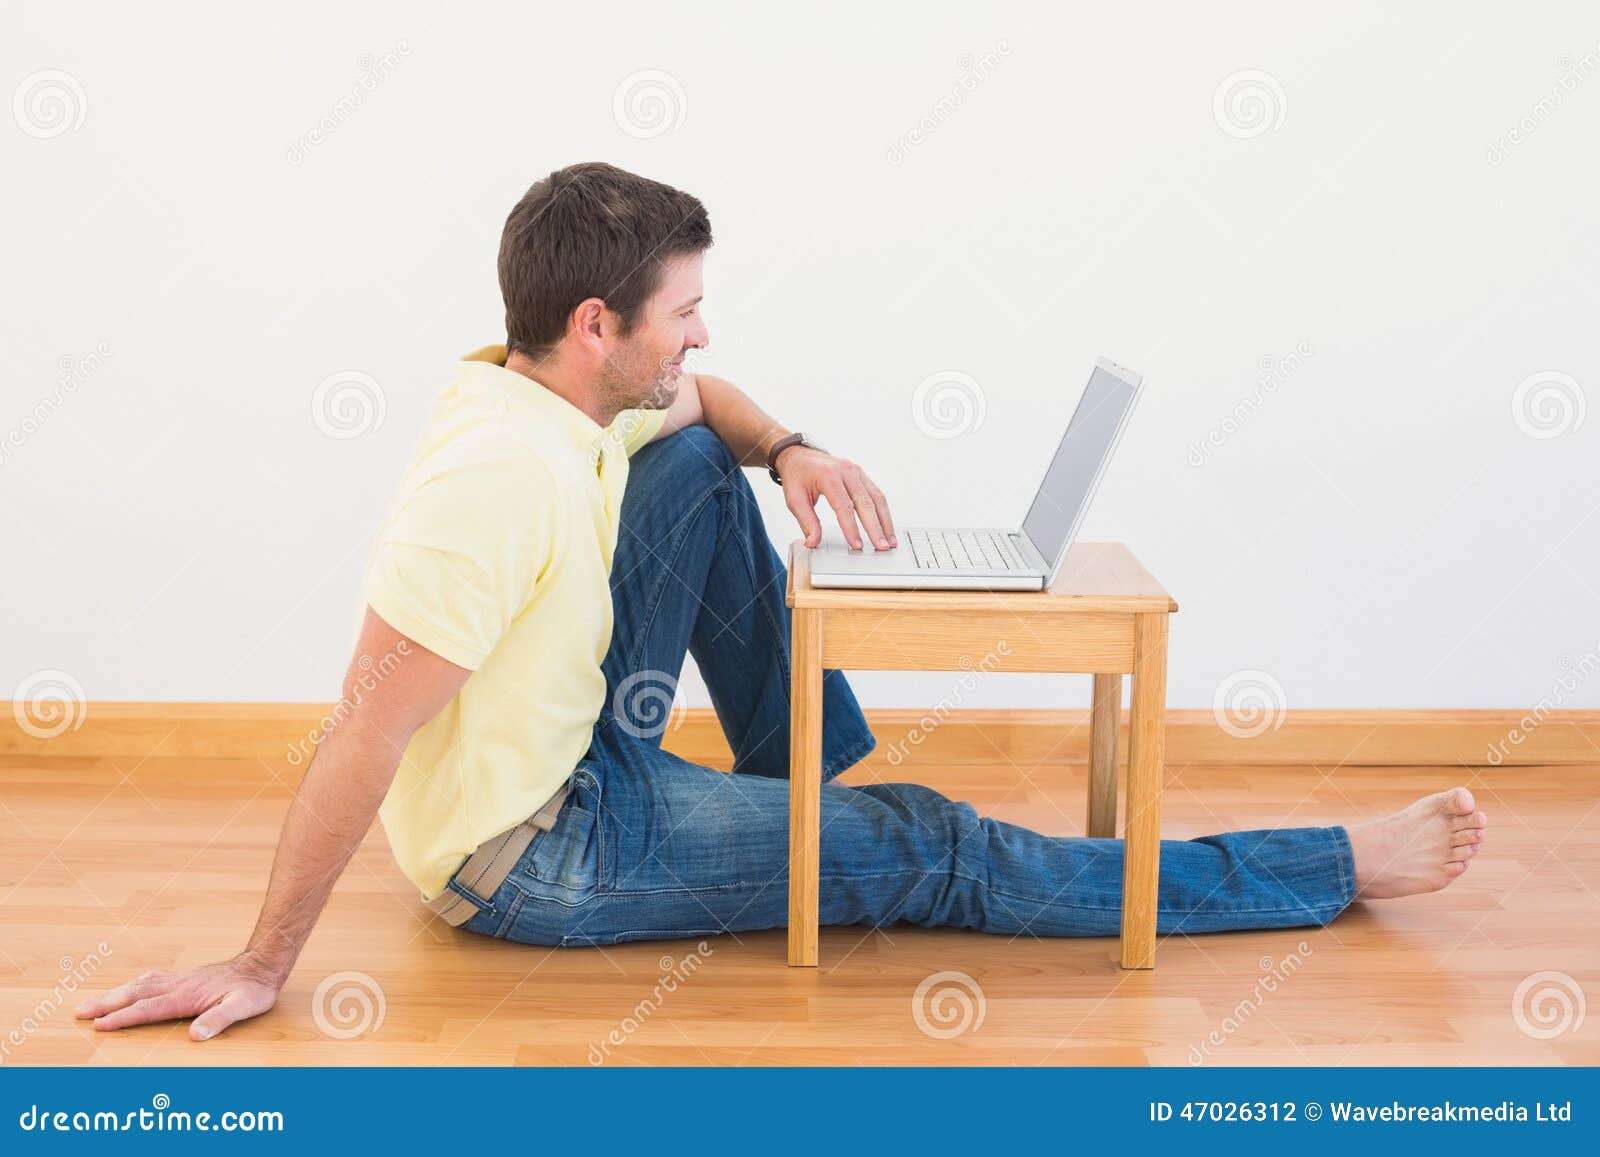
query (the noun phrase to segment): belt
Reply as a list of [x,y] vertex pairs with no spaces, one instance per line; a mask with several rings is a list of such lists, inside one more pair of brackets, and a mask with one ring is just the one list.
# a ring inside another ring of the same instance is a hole
[[453,926],[463,925],[490,903],[494,894],[530,844],[538,830],[550,831],[569,792],[569,784],[564,782],[552,798],[532,816],[479,846],[452,878],[453,883],[471,892],[483,902],[477,903],[448,886],[435,898],[426,902],[426,906]]

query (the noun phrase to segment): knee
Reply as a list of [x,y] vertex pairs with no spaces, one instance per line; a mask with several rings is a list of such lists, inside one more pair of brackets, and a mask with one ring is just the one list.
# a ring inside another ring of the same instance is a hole
[[630,470],[632,474],[649,474],[654,480],[671,479],[670,485],[694,487],[697,491],[709,484],[714,485],[729,479],[737,479],[742,473],[730,450],[716,433],[702,423],[685,427],[647,446],[635,454]]
[[661,445],[677,458],[693,461],[714,463],[720,468],[731,469],[736,466],[732,453],[716,432],[704,424],[694,424],[683,428],[661,440]]
[[913,783],[873,784],[859,789],[878,798],[904,827],[927,845],[928,853],[938,862],[946,862],[952,870],[960,859],[976,850],[982,860],[981,845],[986,842],[989,825],[971,804],[952,799],[927,786]]

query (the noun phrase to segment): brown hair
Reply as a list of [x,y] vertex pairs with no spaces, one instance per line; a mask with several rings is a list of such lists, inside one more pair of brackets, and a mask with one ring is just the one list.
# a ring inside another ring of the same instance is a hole
[[531,186],[507,217],[498,258],[498,275],[506,309],[507,351],[541,356],[563,337],[572,311],[585,299],[596,296],[621,317],[624,335],[634,327],[640,307],[658,288],[665,259],[705,251],[713,240],[704,204],[690,194],[601,162],[587,162],[557,170]]

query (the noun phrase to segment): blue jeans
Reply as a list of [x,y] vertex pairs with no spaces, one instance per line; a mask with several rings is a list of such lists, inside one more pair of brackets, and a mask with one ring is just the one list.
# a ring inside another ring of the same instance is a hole
[[[609,696],[552,830],[538,834],[493,897],[479,897],[450,882],[482,908],[464,927],[473,932],[538,945],[595,945],[772,928],[787,924],[790,630],[785,567],[770,542],[745,475],[715,433],[696,425],[647,446],[633,458],[611,581],[616,627],[604,665]],[[824,924],[952,926],[1010,935],[1099,936],[1119,933],[1123,854],[1120,839],[1054,837],[978,815],[973,807],[915,783],[843,785],[833,779],[873,749],[875,741],[842,673],[824,673],[820,920]],[[1343,827],[1238,832],[1161,845],[1158,928],[1163,934],[1321,924],[1343,911],[1355,894],[1352,853]],[[735,758],[732,774],[696,765],[661,749],[673,689],[686,652],[694,655]]]

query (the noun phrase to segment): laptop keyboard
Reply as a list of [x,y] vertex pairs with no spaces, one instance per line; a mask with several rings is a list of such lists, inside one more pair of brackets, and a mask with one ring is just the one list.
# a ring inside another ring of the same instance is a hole
[[1012,571],[1018,569],[1012,560],[1012,548],[1001,540],[1002,536],[992,532],[970,531],[910,530],[907,535],[917,567],[923,569]]

